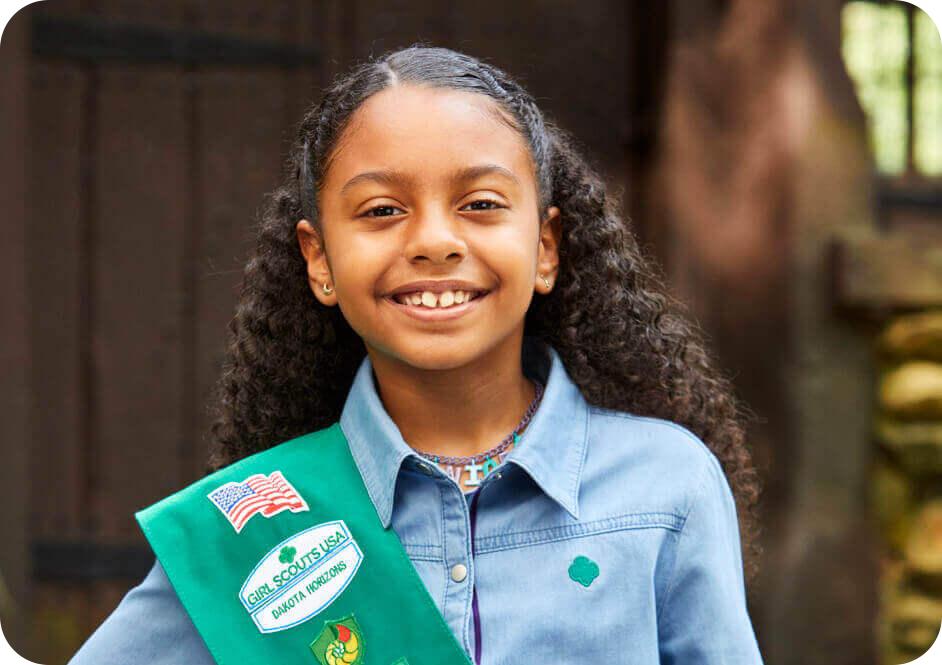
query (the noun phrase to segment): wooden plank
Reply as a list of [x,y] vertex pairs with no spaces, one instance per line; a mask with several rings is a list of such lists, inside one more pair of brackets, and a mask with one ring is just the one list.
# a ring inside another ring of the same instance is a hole
[[188,216],[184,94],[182,73],[162,67],[145,70],[120,66],[100,69],[97,127],[96,213],[93,251],[95,308],[92,313],[92,349],[97,377],[95,401],[96,435],[91,453],[96,465],[90,494],[96,533],[104,540],[137,540],[140,535],[132,513],[167,494],[179,485],[176,454],[185,434],[179,397],[185,374],[183,350],[185,289],[183,257]]
[[3,119],[0,146],[7,157],[0,167],[0,200],[5,218],[0,235],[0,278],[4,287],[0,293],[0,307],[4,313],[5,324],[0,331],[0,362],[5,369],[0,380],[0,395],[6,408],[0,426],[0,440],[5,442],[0,479],[0,499],[4,507],[0,514],[0,530],[4,535],[0,547],[0,616],[9,642],[17,649],[24,650],[23,629],[28,623],[22,609],[30,590],[26,580],[27,565],[28,506],[23,498],[28,493],[29,435],[30,396],[24,391],[30,371],[30,351],[27,284],[26,220],[28,187],[26,169],[28,122],[26,101],[28,90],[28,23],[20,11],[4,26],[0,55],[5,66],[0,71],[0,107]]
[[[88,406],[92,376],[88,345],[89,333],[90,277],[88,169],[92,154],[83,142],[88,136],[89,114],[95,94],[93,76],[78,64],[35,60],[30,63],[29,191],[28,236],[30,302],[42,304],[30,308],[30,335],[33,345],[30,390],[33,399],[30,420],[32,450],[30,471],[31,541],[43,538],[77,539],[87,526],[86,478],[90,462],[84,448],[92,432]],[[29,650],[21,652],[31,660],[42,663],[64,662],[80,645],[87,633],[82,625],[90,595],[87,586],[34,581],[28,610],[32,629],[28,632]],[[78,3],[70,0],[54,6],[54,12],[76,11]]]
[[[212,389],[218,380],[227,338],[227,326],[234,313],[238,289],[246,259],[254,244],[254,224],[263,202],[263,195],[281,183],[283,162],[295,123],[299,121],[305,105],[313,101],[314,83],[321,75],[314,69],[300,70],[216,68],[195,71],[199,93],[194,101],[197,127],[193,142],[194,150],[193,193],[198,209],[191,249],[188,292],[193,296],[193,354],[191,360],[194,384],[182,408],[188,413],[191,427],[182,473],[192,480],[201,476],[207,460],[210,419],[207,412]],[[300,0],[281,3],[276,10],[262,0],[234,3],[222,0],[200,3],[197,27],[212,28],[252,39],[278,40],[289,46],[319,41],[312,37],[312,27],[322,31],[324,26],[314,26],[311,4]]]
[[[90,462],[83,448],[90,433],[87,406],[89,379],[87,306],[89,302],[89,258],[84,215],[87,201],[82,190],[82,127],[86,121],[86,100],[90,85],[87,75],[76,65],[36,63],[31,70],[31,144],[29,237],[31,302],[44,304],[30,309],[33,346],[31,433],[33,452],[31,463],[31,541],[41,538],[76,539],[85,527],[86,507],[85,480]],[[59,662],[58,655],[74,651],[80,644],[82,612],[69,609],[85,607],[87,588],[75,586],[63,589],[37,581],[31,604],[34,628],[29,659],[39,662]]]
[[30,301],[43,305],[30,308],[30,332],[34,347],[31,388],[34,398],[31,419],[33,450],[31,512],[32,538],[77,538],[83,529],[83,483],[87,462],[83,449],[88,426],[85,398],[88,378],[86,349],[87,337],[86,307],[89,303],[87,276],[89,256],[83,216],[87,210],[82,174],[87,156],[82,154],[82,129],[86,119],[89,84],[86,75],[78,65],[35,63],[31,69],[30,169],[29,280]]
[[[97,66],[98,86],[92,150],[96,153],[91,194],[94,201],[92,240],[92,274],[91,350],[96,377],[92,408],[96,428],[88,453],[95,463],[89,494],[93,533],[104,542],[143,542],[132,513],[167,494],[178,485],[176,451],[184,434],[178,396],[183,382],[183,302],[185,298],[182,259],[189,213],[186,182],[187,150],[183,68],[176,66]],[[152,27],[185,28],[185,3],[142,3],[123,0],[104,0],[87,9],[90,15]]]
[[[183,456],[183,471],[191,480],[201,476],[207,460],[210,419],[207,412],[212,389],[218,378],[227,339],[227,324],[233,315],[242,269],[254,238],[251,228],[264,192],[273,187],[280,172],[279,139],[284,119],[285,92],[281,70],[271,68],[250,70],[227,67],[195,71],[199,94],[193,101],[197,126],[193,159],[193,196],[198,205],[188,275],[193,311],[192,384],[185,403],[191,426],[191,436]],[[241,37],[275,39],[285,30],[283,23],[294,3],[282,3],[279,11],[268,11],[261,0],[235,4],[222,0],[202,3],[195,17],[197,27],[213,27]]]
[[[94,428],[87,452],[93,464],[89,480],[90,535],[105,544],[144,544],[132,513],[165,496],[180,485],[177,451],[186,434],[178,396],[184,384],[185,293],[183,250],[190,211],[185,178],[187,154],[183,67],[159,65],[144,67],[115,65],[97,67],[98,87],[91,145],[95,158],[90,195],[95,203],[91,234],[93,304],[90,314],[90,347],[95,379],[90,402]],[[178,28],[186,26],[183,3],[146,3],[106,0],[86,10],[113,21],[132,21],[143,26]],[[82,634],[87,637],[110,613],[135,581],[119,580],[91,582],[82,620]]]

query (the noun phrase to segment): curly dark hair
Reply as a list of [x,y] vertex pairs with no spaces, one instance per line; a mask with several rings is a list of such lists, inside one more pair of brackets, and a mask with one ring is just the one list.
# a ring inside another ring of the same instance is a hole
[[547,295],[536,294],[526,315],[524,333],[552,344],[587,401],[593,405],[673,421],[698,435],[720,460],[737,502],[746,580],[754,578],[759,556],[757,506],[760,484],[744,435],[744,421],[752,412],[735,398],[729,381],[717,370],[705,347],[703,333],[669,294],[655,261],[644,254],[620,211],[620,201],[610,193],[571,135],[543,116],[531,95],[500,69],[459,52],[418,43],[360,64],[336,79],[300,121],[286,164],[284,183],[266,197],[255,248],[245,268],[239,301],[229,328],[228,350],[214,396],[209,472],[284,441],[331,425],[338,420],[355,372],[367,350],[337,308],[323,306],[311,293],[296,235],[296,224],[303,216],[319,229],[317,197],[338,141],[356,109],[373,94],[393,85],[410,84],[477,92],[494,99],[503,119],[526,139],[534,163],[541,211],[554,204],[561,210],[558,286]]

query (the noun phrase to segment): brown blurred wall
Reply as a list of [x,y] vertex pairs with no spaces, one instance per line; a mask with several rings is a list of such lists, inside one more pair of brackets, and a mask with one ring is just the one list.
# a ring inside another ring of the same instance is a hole
[[842,316],[834,304],[829,259],[830,243],[839,232],[875,227],[871,201],[872,163],[868,154],[864,117],[840,57],[840,2],[734,0],[721,3],[676,3],[662,138],[647,192],[644,226],[681,295],[713,339],[714,346],[740,392],[760,418],[749,434],[765,482],[763,569],[753,589],[753,616],[767,663],[821,664],[878,662],[876,633],[878,545],[867,509],[867,475],[871,454],[869,427],[873,387],[870,329]]

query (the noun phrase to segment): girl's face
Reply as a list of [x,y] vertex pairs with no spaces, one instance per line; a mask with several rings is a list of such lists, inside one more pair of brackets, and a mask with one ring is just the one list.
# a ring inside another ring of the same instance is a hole
[[[375,364],[377,355],[423,369],[448,369],[461,366],[500,348],[520,348],[525,315],[535,291],[550,292],[541,274],[553,285],[558,268],[559,210],[554,205],[540,215],[534,170],[524,138],[491,115],[495,103],[484,95],[401,84],[372,95],[356,112],[340,140],[319,195],[322,237],[306,219],[298,222],[297,233],[314,295],[326,306],[338,305],[351,327],[361,336]],[[334,289],[329,295],[321,289],[325,283]]]

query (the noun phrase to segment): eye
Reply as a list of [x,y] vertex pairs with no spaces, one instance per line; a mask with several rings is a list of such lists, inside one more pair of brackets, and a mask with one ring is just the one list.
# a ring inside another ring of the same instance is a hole
[[391,216],[395,213],[387,214],[376,214],[378,215],[369,214],[376,211],[380,211],[401,210],[395,206],[387,205],[379,206],[370,209],[365,212],[360,216],[367,217],[382,217]]
[[487,199],[479,199],[468,204],[465,207],[477,204],[489,204],[494,207],[481,208],[477,208],[474,210],[482,211],[493,210],[505,207],[499,203],[495,201]]

